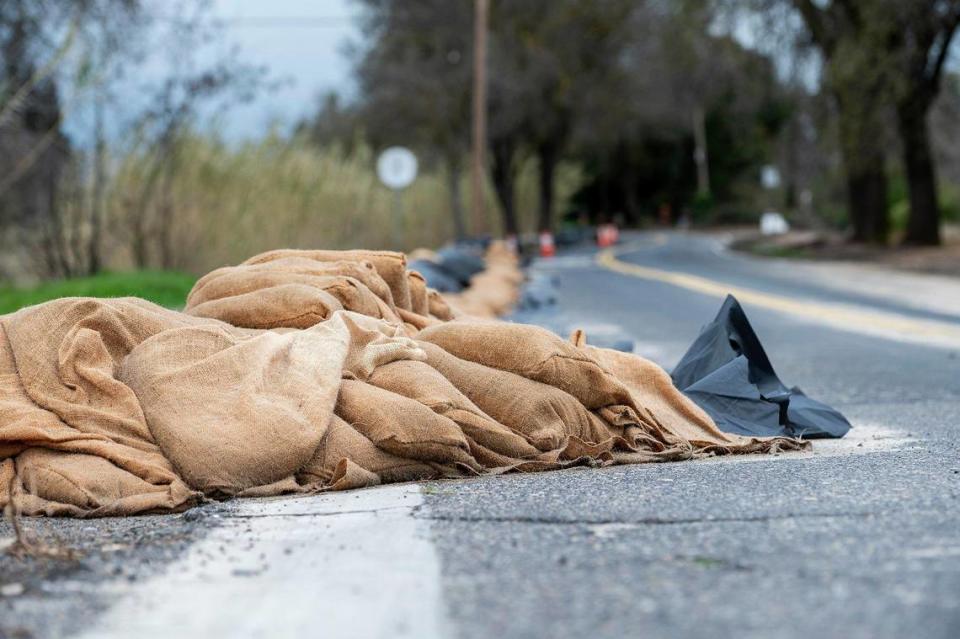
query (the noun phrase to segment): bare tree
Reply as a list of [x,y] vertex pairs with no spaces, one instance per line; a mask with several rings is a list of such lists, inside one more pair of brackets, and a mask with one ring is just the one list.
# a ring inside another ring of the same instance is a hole
[[0,183],[0,222],[16,227],[20,242],[37,240],[37,255],[41,256],[38,267],[49,274],[70,275],[71,261],[60,230],[62,225],[58,183],[70,158],[70,147],[61,130],[62,108],[54,64],[36,64],[48,55],[58,61],[72,40],[75,29],[71,28],[63,46],[49,47],[47,37],[53,24],[65,25],[76,20],[74,13],[22,0],[14,0],[0,5],[0,50],[4,59],[0,81],[0,148],[3,152],[0,164],[4,169]]
[[[5,65],[0,83],[0,145],[18,149],[6,157],[17,158],[0,181],[0,206],[15,213],[0,217],[0,221],[15,226],[20,246],[36,246],[32,253],[43,257],[37,264],[42,275],[65,276],[94,272],[100,268],[99,247],[103,171],[94,171],[95,196],[89,206],[81,206],[84,156],[61,131],[65,111],[75,110],[91,93],[101,97],[114,58],[104,53],[115,51],[131,31],[139,13],[138,0],[76,0],[60,2],[14,0],[0,7],[0,39],[3,43]],[[102,167],[104,148],[101,127],[96,127],[99,142],[94,145],[95,165]],[[72,91],[67,105],[62,103],[60,89],[67,84]]]

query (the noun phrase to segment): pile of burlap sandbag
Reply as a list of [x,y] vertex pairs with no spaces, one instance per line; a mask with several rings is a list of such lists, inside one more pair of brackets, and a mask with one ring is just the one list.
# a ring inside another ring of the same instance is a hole
[[508,312],[516,303],[520,296],[520,288],[524,278],[522,271],[518,268],[516,257],[503,243],[494,242],[486,252],[485,259],[486,268],[472,277],[469,286],[461,292],[443,294],[455,314],[486,318],[496,318]]
[[475,291],[447,300],[426,287],[418,273],[407,271],[404,254],[372,251],[272,251],[206,275],[195,284],[182,313],[136,299],[63,298],[0,317],[0,506],[13,502],[18,512],[31,515],[105,516],[183,510],[206,499],[346,489],[397,481],[680,459],[724,453],[770,452],[804,446],[794,439],[750,439],[721,434],[707,415],[683,396],[660,367],[635,355],[590,347],[580,332],[567,341],[538,327],[455,315],[489,315],[507,307],[516,292],[517,268],[510,255],[495,247],[487,271],[476,276]]

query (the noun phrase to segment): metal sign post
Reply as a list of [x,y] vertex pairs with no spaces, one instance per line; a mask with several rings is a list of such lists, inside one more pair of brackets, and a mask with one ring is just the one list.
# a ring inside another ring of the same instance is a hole
[[415,155],[407,148],[395,146],[386,149],[378,157],[376,167],[378,177],[383,184],[394,192],[393,231],[393,239],[394,249],[402,247],[403,219],[402,192],[415,180],[418,170],[418,163]]

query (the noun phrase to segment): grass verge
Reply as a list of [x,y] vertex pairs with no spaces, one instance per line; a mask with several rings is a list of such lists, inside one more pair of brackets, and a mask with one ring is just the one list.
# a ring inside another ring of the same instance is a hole
[[194,277],[183,273],[166,271],[133,271],[129,272],[104,273],[94,276],[49,282],[27,288],[17,288],[0,286],[0,314],[10,313],[24,307],[61,297],[118,297],[133,296],[140,297],[169,308],[182,308],[187,295],[195,281]]

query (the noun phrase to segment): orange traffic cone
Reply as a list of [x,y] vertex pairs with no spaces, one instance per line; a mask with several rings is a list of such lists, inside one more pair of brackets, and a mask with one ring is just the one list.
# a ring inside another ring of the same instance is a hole
[[597,227],[596,239],[598,247],[605,248],[611,246],[615,242],[614,238],[615,228],[610,224],[603,224]]
[[548,231],[542,231],[539,236],[539,241],[540,257],[546,258],[547,257],[552,257],[556,254],[554,239],[552,232]]

